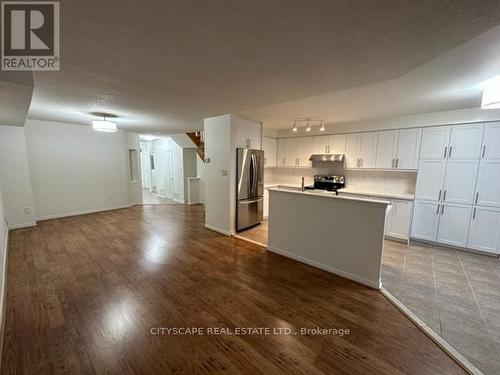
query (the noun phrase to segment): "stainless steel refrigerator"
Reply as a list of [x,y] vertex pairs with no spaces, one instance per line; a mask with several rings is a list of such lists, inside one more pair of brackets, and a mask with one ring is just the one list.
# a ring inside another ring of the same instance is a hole
[[264,186],[263,182],[264,172],[264,152],[260,150],[237,148],[237,164],[236,209],[236,230],[240,231],[260,223],[263,219],[263,198]]

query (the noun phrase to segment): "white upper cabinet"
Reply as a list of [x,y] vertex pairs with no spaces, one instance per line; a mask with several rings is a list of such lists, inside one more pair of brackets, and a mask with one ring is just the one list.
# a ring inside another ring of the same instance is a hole
[[500,208],[482,207],[478,206],[473,208],[473,212],[468,236],[467,247],[478,250],[496,254],[500,254]]
[[234,134],[236,146],[238,148],[242,148],[261,149],[262,145],[261,142],[262,126],[257,123],[238,118],[234,122],[233,128],[235,133]]
[[263,137],[262,140],[263,144],[264,156],[264,166],[267,167],[272,167],[276,166],[277,154],[277,140],[274,138],[267,137]]
[[360,168],[360,156],[361,133],[355,133],[353,134],[348,134],[346,141],[346,168]]
[[476,193],[474,197],[474,204],[485,206],[500,207],[500,160],[490,159],[492,160],[483,159],[480,163],[476,187]]
[[422,137],[420,155],[420,159],[445,159],[447,155],[448,149],[449,139],[451,126],[440,126],[438,127],[424,128],[422,132]]
[[468,204],[472,204],[474,195],[475,183],[477,175],[479,160],[470,159],[466,160],[459,159],[455,160],[452,159],[447,162],[446,175],[442,200],[446,202]]
[[310,167],[312,162],[308,160],[313,153],[313,137],[300,137],[299,140],[299,154],[298,156],[299,160],[298,165],[301,166],[306,167]]
[[420,129],[406,129],[404,130],[399,130],[397,140],[397,152],[395,166],[397,169],[410,170],[416,170],[418,166],[420,147],[421,142],[422,130]]
[[277,140],[277,166],[286,166],[287,148],[287,139],[285,138],[281,138]]
[[381,169],[391,169],[396,167],[397,150],[398,142],[398,131],[380,131],[378,135],[376,151],[376,160],[375,167]]
[[483,124],[475,124],[473,125],[456,125],[452,126],[448,151],[448,157],[451,159],[476,159],[480,157],[481,146],[484,126]]
[[286,166],[292,167],[297,166],[299,166],[299,138],[287,138],[286,141]]
[[467,237],[471,216],[472,206],[447,203],[441,204],[440,213],[439,226],[437,238],[438,242],[454,246],[465,247],[467,243]]
[[376,155],[377,139],[378,135],[376,131],[371,133],[361,133],[360,152],[359,150],[360,166],[362,168],[375,168]]
[[425,201],[415,200],[413,220],[411,232],[411,236],[418,239],[432,241],[436,240],[441,205],[436,202]]
[[312,137],[313,143],[313,153],[316,154],[322,154],[329,153],[328,149],[329,147],[329,138],[328,134],[323,136],[316,136]]
[[329,142],[328,147],[329,153],[340,154],[345,154],[346,150],[346,138],[347,138],[345,134],[339,134],[335,135],[330,135],[328,138]]
[[420,160],[415,194],[417,199],[433,200],[438,201],[442,199],[444,181],[446,172],[446,160]]
[[485,159],[500,159],[500,122],[496,122],[494,123],[489,123],[485,125],[483,144],[481,151],[481,156]]

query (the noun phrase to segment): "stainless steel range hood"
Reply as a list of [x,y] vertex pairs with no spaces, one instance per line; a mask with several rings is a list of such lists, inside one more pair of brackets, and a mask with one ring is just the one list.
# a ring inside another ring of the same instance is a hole
[[343,162],[344,160],[344,154],[312,154],[309,159],[310,161],[323,162]]

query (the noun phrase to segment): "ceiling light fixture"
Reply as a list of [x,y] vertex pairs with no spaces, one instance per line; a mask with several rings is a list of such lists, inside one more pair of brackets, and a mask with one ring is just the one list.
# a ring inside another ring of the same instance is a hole
[[321,120],[321,126],[319,130],[321,131],[325,131],[325,129],[323,120]]
[[296,121],[294,121],[292,129],[293,132],[297,132],[298,128],[297,130],[296,124]]
[[308,133],[311,129],[309,120],[307,120],[306,130]]
[[92,126],[93,130],[97,131],[106,132],[116,132],[117,128],[116,123],[106,120],[106,116],[104,114],[103,116],[103,120],[93,120],[92,122]]
[[484,82],[484,86],[482,94],[481,108],[486,109],[496,109],[500,108],[500,76],[498,76]]

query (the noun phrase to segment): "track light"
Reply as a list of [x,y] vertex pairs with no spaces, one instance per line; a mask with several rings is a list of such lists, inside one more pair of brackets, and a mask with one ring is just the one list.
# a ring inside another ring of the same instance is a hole
[[297,132],[298,128],[297,130],[296,124],[296,121],[294,121],[292,130],[293,132]]
[[325,129],[323,120],[321,120],[321,126],[319,130],[322,131],[326,130]]
[[308,133],[311,129],[309,120],[307,120],[306,130]]

